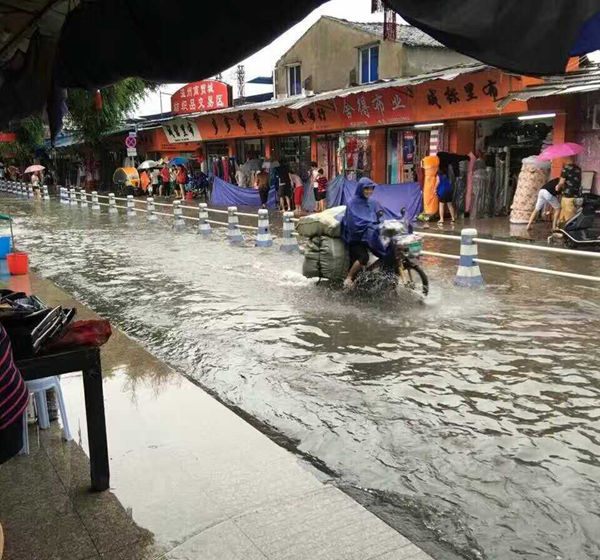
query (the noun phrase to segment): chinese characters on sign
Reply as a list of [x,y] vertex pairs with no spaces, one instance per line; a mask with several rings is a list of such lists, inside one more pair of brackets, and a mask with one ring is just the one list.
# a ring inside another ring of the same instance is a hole
[[232,97],[231,87],[227,84],[219,81],[211,80],[189,84],[183,87],[173,94],[171,98],[171,109],[174,114],[180,114],[200,112],[215,110],[231,107]]
[[470,103],[477,100],[488,98],[488,101],[496,102],[500,94],[498,87],[498,81],[490,78],[486,76],[485,80],[473,81],[469,81],[462,85],[451,85],[439,87],[428,87],[423,93],[424,100],[429,107],[436,107],[441,110],[446,107],[465,102]]

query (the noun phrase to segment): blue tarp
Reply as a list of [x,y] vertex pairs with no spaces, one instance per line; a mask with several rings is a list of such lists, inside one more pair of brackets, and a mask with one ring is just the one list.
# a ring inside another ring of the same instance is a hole
[[[406,217],[413,222],[421,212],[423,203],[421,186],[417,183],[403,183],[392,185],[377,185],[373,197],[384,209],[385,219],[399,219],[402,208],[406,208]],[[346,179],[343,175],[339,175],[329,183],[327,197],[327,207],[346,205],[354,196],[358,182]]]
[[308,180],[304,182],[303,193],[302,210],[311,213],[315,211],[316,205],[316,200],[314,194],[314,190],[312,182]]
[[[240,187],[231,184],[217,177],[214,177],[211,199],[211,203],[218,206],[246,206],[261,207],[259,191],[256,189]],[[271,208],[277,207],[277,197],[275,189],[270,189],[267,206]]]

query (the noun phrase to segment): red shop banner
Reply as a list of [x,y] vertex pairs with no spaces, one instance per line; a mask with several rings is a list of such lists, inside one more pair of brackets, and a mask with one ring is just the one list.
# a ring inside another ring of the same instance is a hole
[[337,112],[341,114],[345,126],[370,126],[386,124],[411,122],[414,118],[413,106],[414,102],[414,92],[410,87],[380,89],[363,93],[349,95],[335,100]]
[[226,83],[214,80],[205,80],[188,84],[175,92],[171,97],[171,112],[178,115],[209,111],[227,108],[232,106],[232,88]]

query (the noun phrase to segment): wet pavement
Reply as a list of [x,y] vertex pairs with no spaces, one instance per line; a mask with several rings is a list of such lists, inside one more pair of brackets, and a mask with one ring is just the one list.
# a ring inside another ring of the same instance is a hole
[[[111,479],[109,492],[90,493],[89,461],[85,453],[87,432],[81,373],[61,376],[69,423],[76,439],[63,443],[59,424],[42,431],[31,425],[31,454],[14,458],[0,467],[0,517],[6,536],[5,560],[152,560],[212,560],[349,559],[426,560],[430,557],[328,482],[327,478],[276,444],[189,381],[143,350],[139,345],[117,330],[102,351]],[[35,276],[11,278],[7,285],[12,289],[32,291],[49,304],[74,306],[80,319],[95,318],[94,314],[49,282]]]
[[[142,217],[130,223],[122,216],[115,220],[86,211],[2,197],[1,203],[15,211],[20,245],[29,250],[36,270],[112,321],[151,352],[249,418],[264,431],[334,475],[337,484],[436,558],[591,559],[600,557],[600,459],[598,398],[600,394],[597,335],[600,330],[600,285],[482,266],[486,289],[467,293],[452,286],[455,264],[431,258],[423,259],[433,290],[425,306],[411,298],[365,301],[329,290],[301,277],[301,258],[270,249],[229,247],[221,230],[210,240],[200,239],[192,230],[174,234],[166,222],[150,226]],[[483,258],[600,276],[600,261],[491,247],[479,249]],[[459,243],[428,239],[427,249],[456,254]],[[164,382],[155,379],[153,389],[159,395]],[[126,390],[134,396],[136,383]]]

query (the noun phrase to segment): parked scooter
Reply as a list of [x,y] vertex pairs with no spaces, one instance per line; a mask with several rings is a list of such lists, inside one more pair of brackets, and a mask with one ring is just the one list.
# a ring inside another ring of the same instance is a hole
[[553,236],[562,237],[564,243],[567,248],[576,249],[585,249],[600,250],[600,224],[596,223],[597,212],[600,211],[600,196],[588,193],[586,193],[581,200],[580,206],[576,214],[561,228],[553,231]]

